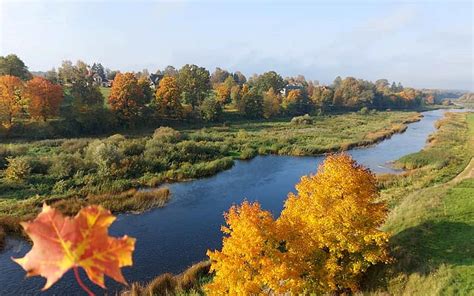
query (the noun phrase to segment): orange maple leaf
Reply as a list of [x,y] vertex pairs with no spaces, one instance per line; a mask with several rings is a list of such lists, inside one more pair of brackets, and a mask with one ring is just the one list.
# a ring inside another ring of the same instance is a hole
[[121,266],[132,266],[132,256],[136,239],[125,236],[121,238],[115,238],[108,236],[108,228],[116,218],[109,211],[100,206],[89,206],[81,209],[75,217],[65,217],[57,210],[44,204],[42,211],[33,221],[21,223],[23,227],[33,242],[33,247],[23,258],[13,259],[27,271],[27,276],[34,276],[39,275],[44,277],[48,280],[42,290],[46,290],[62,277],[64,273],[73,268],[77,279],[82,288],[91,294],[83,284],[78,276],[78,267],[82,267],[91,281],[105,289],[104,278],[104,273],[121,283],[127,284],[121,272]]

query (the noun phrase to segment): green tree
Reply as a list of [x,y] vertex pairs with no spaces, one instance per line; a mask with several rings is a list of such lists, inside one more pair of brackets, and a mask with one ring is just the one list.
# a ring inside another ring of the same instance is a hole
[[274,71],[269,71],[260,75],[255,78],[253,78],[250,84],[260,93],[266,92],[267,91],[271,88],[273,88],[275,92],[279,92],[283,89],[286,84],[284,80],[279,74]]
[[222,106],[218,101],[213,93],[210,93],[210,95],[204,99],[199,108],[201,116],[203,120],[211,122],[215,122],[221,120],[223,113]]
[[191,65],[187,64],[180,69],[177,78],[178,85],[181,92],[181,96],[185,103],[190,104],[193,109],[200,104],[207,94],[210,89],[210,76],[209,71],[202,67],[198,67],[197,65]]
[[222,83],[230,76],[231,76],[229,72],[218,67],[217,67],[210,77],[210,81],[212,86]]
[[92,72],[98,75],[104,80],[106,80],[107,79],[105,70],[101,63],[94,63],[92,67],[91,68]]
[[139,85],[142,89],[143,94],[145,103],[147,104],[151,102],[153,99],[153,91],[151,88],[150,81],[148,77],[143,77],[143,76],[138,79],[138,83]]
[[242,101],[242,112],[245,117],[250,118],[262,118],[263,114],[263,97],[258,91],[256,88],[252,88],[248,91],[243,93],[241,101]]
[[244,74],[243,74],[239,71],[235,71],[237,72],[233,73],[233,78],[236,83],[241,86],[247,82],[247,80]]
[[31,74],[28,70],[28,68],[24,63],[17,55],[11,54],[10,55],[4,56],[0,56],[0,75],[9,75],[18,77],[23,80],[27,80],[32,78]]

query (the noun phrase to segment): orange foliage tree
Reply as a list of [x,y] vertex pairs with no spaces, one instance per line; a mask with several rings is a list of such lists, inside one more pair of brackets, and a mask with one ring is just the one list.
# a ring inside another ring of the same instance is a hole
[[131,120],[141,115],[146,103],[146,96],[144,95],[142,85],[140,85],[136,77],[133,73],[118,73],[114,79],[108,101],[110,108],[124,120]]
[[3,126],[8,129],[12,126],[14,118],[19,114],[22,108],[22,99],[23,83],[19,77],[9,75],[0,76],[0,121]]
[[160,82],[158,88],[156,92],[155,101],[157,107],[157,111],[160,116],[166,118],[182,118],[183,114],[183,108],[180,102],[180,93],[176,78],[171,76],[165,76]]
[[62,87],[59,85],[51,83],[49,80],[39,77],[35,77],[28,81],[26,85],[26,93],[28,100],[28,111],[32,118],[36,119],[40,119],[45,121],[49,118],[57,116],[59,113],[59,108],[64,96]]
[[78,268],[82,267],[91,281],[105,289],[104,275],[108,275],[117,281],[126,284],[121,271],[122,267],[132,265],[132,256],[136,239],[125,236],[121,238],[116,238],[108,236],[108,229],[115,219],[110,212],[99,206],[89,206],[82,209],[74,218],[64,217],[61,213],[45,204],[40,214],[31,222],[22,223],[23,228],[33,242],[33,247],[23,258],[13,259],[27,271],[27,276],[35,276],[39,275],[44,277],[48,280],[42,290],[47,289],[60,279],[69,269],[73,269],[76,279],[80,286],[90,295],[94,295],[82,281],[79,276]]
[[211,294],[231,293],[241,295],[267,293],[318,294],[352,292],[357,291],[360,278],[369,266],[382,262],[386,263],[390,261],[388,250],[388,234],[378,230],[386,218],[386,208],[384,203],[377,202],[378,194],[374,176],[370,171],[359,165],[346,154],[328,156],[316,175],[303,177],[296,186],[297,194],[290,193],[280,217],[274,221],[269,213],[261,210],[257,204],[249,205],[244,203],[241,208],[232,208],[225,218],[229,227],[222,228],[228,236],[224,238],[222,251],[208,252],[212,264],[211,268],[216,272],[213,282],[204,287]]

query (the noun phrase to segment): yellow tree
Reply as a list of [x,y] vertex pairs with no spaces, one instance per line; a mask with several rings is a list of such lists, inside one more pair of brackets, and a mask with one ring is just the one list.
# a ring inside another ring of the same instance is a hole
[[357,291],[360,278],[370,265],[390,261],[387,248],[388,234],[378,230],[386,217],[386,205],[377,202],[378,194],[373,173],[359,165],[346,154],[328,156],[315,175],[303,177],[296,186],[297,194],[290,194],[279,218],[275,222],[269,212],[262,210],[259,204],[244,202],[241,207],[232,207],[226,217],[227,227],[223,227],[224,236],[222,251],[207,252],[211,260],[211,270],[215,272],[214,280],[205,286],[206,292],[211,295],[224,295],[290,294],[294,295],[305,294],[348,293]]
[[290,260],[305,264],[299,265],[301,274],[305,279],[307,291],[322,293],[333,292],[357,291],[361,275],[372,265],[381,262],[389,262],[389,258],[387,246],[389,235],[379,230],[386,217],[386,207],[384,203],[377,202],[378,194],[375,177],[369,170],[359,165],[347,154],[328,156],[325,161],[319,168],[318,173],[312,176],[304,176],[296,186],[297,194],[290,193],[278,222],[280,231],[284,237]]
[[167,118],[182,118],[183,114],[183,108],[180,102],[180,93],[176,78],[171,76],[165,76],[160,82],[158,88],[156,92],[156,101],[157,111],[160,116]]
[[23,89],[23,84],[20,78],[13,76],[9,75],[0,76],[0,121],[3,126],[8,129],[12,126],[14,118],[19,114],[22,108],[21,99],[21,93]]
[[263,114],[266,119],[270,118],[276,115],[280,112],[281,97],[275,92],[273,88],[271,88],[266,92],[264,92],[263,97]]
[[270,212],[262,210],[258,203],[245,202],[240,206],[233,206],[225,216],[227,226],[222,227],[222,231],[227,235],[223,240],[222,251],[207,251],[212,263],[211,269],[215,274],[213,281],[205,286],[205,290],[208,295],[256,295],[261,293],[266,289],[270,289],[279,286],[280,258],[283,254],[279,250],[280,244],[275,229],[275,222]]

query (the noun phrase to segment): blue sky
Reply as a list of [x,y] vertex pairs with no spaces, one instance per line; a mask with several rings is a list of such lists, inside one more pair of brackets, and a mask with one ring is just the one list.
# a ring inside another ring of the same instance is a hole
[[124,71],[138,71],[145,68],[153,72],[170,64],[179,67],[187,63],[194,63],[212,70],[217,66],[232,71],[240,70],[246,75],[274,70],[285,76],[303,74],[308,79],[329,83],[337,76],[353,76],[370,80],[381,78],[398,81],[408,86],[429,88],[474,89],[473,6],[472,1],[328,1],[184,1],[18,1],[0,0],[0,54],[17,53],[32,70],[45,70],[59,66],[62,60],[83,60],[89,63],[100,62],[107,67]]

